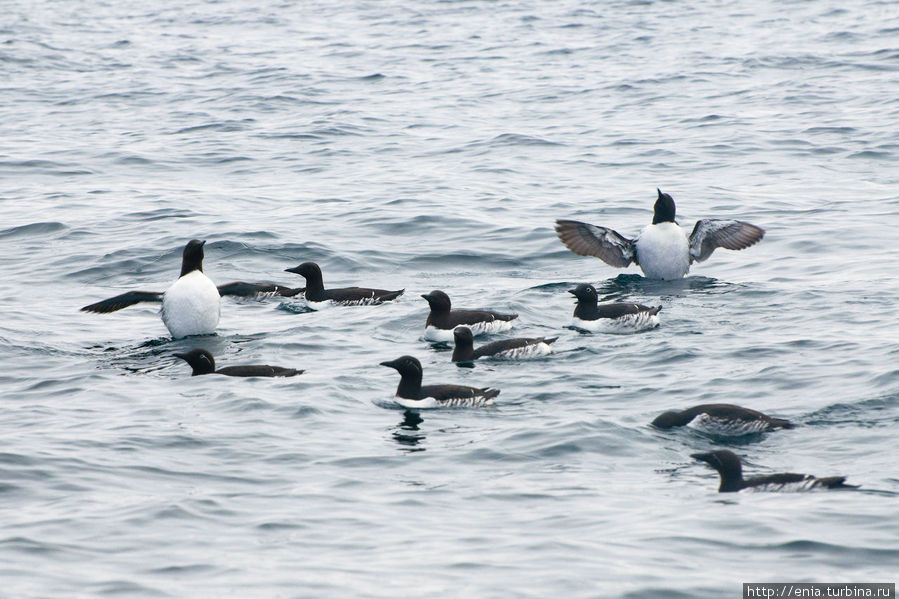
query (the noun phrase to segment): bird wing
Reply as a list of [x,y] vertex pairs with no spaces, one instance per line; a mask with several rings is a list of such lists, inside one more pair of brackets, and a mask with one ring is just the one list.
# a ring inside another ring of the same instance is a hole
[[762,228],[742,221],[718,219],[702,219],[697,221],[690,236],[690,251],[691,261],[701,262],[707,259],[717,247],[734,250],[744,249],[753,245],[762,239],[765,233]]
[[265,365],[244,365],[242,366],[232,366],[221,368],[215,371],[217,374],[221,374],[229,376],[248,377],[285,377],[296,376],[304,371],[284,367]]
[[272,283],[250,283],[239,281],[218,286],[220,296],[226,296],[249,297],[269,294],[288,297],[294,296],[305,291],[305,288],[294,288]]
[[325,290],[330,300],[341,302],[352,302],[366,300],[371,300],[375,303],[392,300],[403,294],[404,290],[390,290],[356,287],[332,289]]
[[100,313],[110,313],[141,302],[161,302],[163,298],[163,292],[135,291],[130,291],[111,298],[106,299],[81,308],[80,311]]
[[634,240],[625,238],[612,229],[572,220],[557,220],[555,229],[559,237],[569,250],[579,255],[588,255],[598,257],[608,264],[615,267],[625,267],[633,263],[637,264]]

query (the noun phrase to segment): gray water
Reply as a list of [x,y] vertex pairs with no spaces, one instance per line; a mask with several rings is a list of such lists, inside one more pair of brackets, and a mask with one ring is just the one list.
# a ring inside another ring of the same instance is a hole
[[[899,511],[895,440],[899,416],[897,228],[899,221],[899,9],[895,2],[525,2],[247,2],[7,1],[0,12],[0,392],[0,597],[739,597],[741,581],[893,582],[899,569]],[[132,289],[163,290],[179,273],[181,247],[191,238],[207,239],[205,271],[214,281],[265,280],[302,285],[284,269],[311,259],[321,264],[327,284],[406,288],[402,301],[382,306],[309,311],[302,299],[226,300],[217,336],[172,341],[150,303],[107,315],[79,313],[80,306]],[[577,218],[633,234],[650,221],[656,186],[674,195],[684,227],[703,217],[741,218],[768,230],[762,243],[742,252],[718,251],[681,282],[659,283],[568,252],[551,230],[555,218]],[[533,361],[452,366],[447,349],[422,340],[427,307],[419,294],[445,289],[459,306],[519,312],[515,334],[559,336],[554,355]],[[689,454],[722,446],[742,455],[748,475],[787,471],[847,475],[858,491],[717,495],[717,475]],[[406,413],[390,404],[399,376],[377,363],[409,353],[423,361],[425,381],[500,387],[496,408]],[[664,410],[711,402],[736,403],[797,421],[795,430],[728,440],[689,430],[657,431],[646,424]],[[566,290],[582,281],[596,285],[603,299],[663,304],[661,328],[635,335],[584,335],[567,328],[574,304]],[[197,346],[210,348],[220,364],[267,363],[307,369],[294,380],[196,377],[172,353]]]

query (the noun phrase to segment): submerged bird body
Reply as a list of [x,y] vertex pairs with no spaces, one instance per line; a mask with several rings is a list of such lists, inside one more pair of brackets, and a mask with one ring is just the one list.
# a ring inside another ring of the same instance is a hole
[[323,282],[322,272],[319,266],[313,262],[306,262],[285,271],[301,275],[306,279],[305,297],[308,303],[317,303],[330,302],[343,305],[374,305],[395,299],[404,293],[403,289],[394,291],[378,289],[356,287],[325,289]]
[[187,243],[182,254],[182,267],[180,276],[165,292],[145,291],[132,291],[83,307],[81,311],[100,313],[110,313],[141,302],[162,302],[160,314],[164,324],[174,338],[214,333],[220,318],[221,303],[220,298],[224,295],[247,296],[265,294],[292,295],[300,291],[279,285],[266,283],[258,284],[235,282],[218,287],[202,272],[205,241],[194,240]]
[[420,362],[412,356],[403,356],[395,360],[381,363],[381,365],[396,369],[401,376],[394,400],[400,405],[408,408],[421,409],[451,407],[483,407],[493,405],[496,397],[501,391],[493,388],[477,388],[459,385],[434,385],[422,386],[422,370]]
[[454,339],[454,329],[459,326],[467,326],[473,335],[490,334],[506,331],[512,328],[512,321],[517,318],[518,314],[504,314],[487,310],[466,310],[452,309],[451,301],[447,294],[439,290],[435,290],[421,296],[429,302],[430,312],[426,322],[425,338],[434,341],[449,341]]
[[202,349],[195,349],[185,353],[177,353],[173,355],[184,360],[192,367],[192,376],[211,374],[218,374],[237,377],[289,377],[301,374],[304,370],[266,365],[252,365],[232,366],[216,369],[214,359],[211,353]]
[[653,222],[642,230],[635,239],[629,239],[608,228],[571,220],[557,220],[555,228],[562,242],[574,253],[598,257],[611,266],[622,268],[633,263],[640,266],[646,278],[668,280],[680,279],[687,274],[692,263],[704,261],[719,247],[735,250],[744,249],[760,241],[764,235],[764,229],[739,220],[703,219],[697,221],[689,237],[675,220],[676,208],[672,197],[658,190],[658,196],[654,208]]
[[763,413],[731,404],[703,404],[679,411],[671,411],[665,412],[653,420],[652,425],[658,428],[666,429],[688,425],[708,433],[726,436],[735,436],[765,432],[781,429],[790,429],[796,427],[789,420],[771,417]]
[[590,284],[582,284],[568,291],[577,298],[577,304],[573,316],[572,325],[577,328],[595,332],[624,333],[635,332],[656,327],[660,324],[659,316],[662,306],[651,307],[640,304],[620,302],[599,304],[596,289]]
[[488,357],[511,360],[544,356],[553,352],[552,345],[558,338],[518,338],[501,340],[488,343],[477,348],[473,347],[473,333],[469,327],[459,326],[454,331],[455,346],[452,356],[452,362],[466,362]]
[[841,476],[825,477],[816,477],[808,474],[788,473],[781,473],[744,479],[742,473],[742,465],[738,456],[729,450],[717,450],[712,452],[691,454],[691,457],[707,463],[719,472],[720,479],[719,492],[736,492],[746,489],[754,491],[804,491],[822,489],[857,488],[857,485],[851,485],[845,484],[845,477]]

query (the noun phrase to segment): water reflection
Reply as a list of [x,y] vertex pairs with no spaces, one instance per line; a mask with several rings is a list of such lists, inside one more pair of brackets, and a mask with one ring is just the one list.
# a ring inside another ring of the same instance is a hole
[[405,410],[403,419],[395,429],[392,434],[393,439],[400,445],[400,450],[408,452],[423,451],[427,448],[418,445],[427,438],[425,434],[419,432],[419,425],[423,423],[423,419],[417,411]]

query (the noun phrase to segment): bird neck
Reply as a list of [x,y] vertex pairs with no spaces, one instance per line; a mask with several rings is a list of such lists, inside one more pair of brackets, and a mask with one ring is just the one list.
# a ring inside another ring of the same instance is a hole
[[574,313],[574,317],[582,319],[590,319],[595,318],[598,310],[597,305],[597,300],[589,300],[578,298],[577,304]]
[[472,359],[474,353],[473,348],[473,341],[469,339],[465,339],[461,340],[457,339],[455,345],[451,360],[455,362],[460,361],[467,361]]
[[315,301],[319,297],[323,295],[325,290],[322,276],[320,272],[314,272],[305,276],[306,282],[306,297]]
[[420,372],[419,373],[405,374],[401,374],[401,379],[397,389],[396,395],[403,398],[410,399],[418,399],[421,390],[422,376]]

